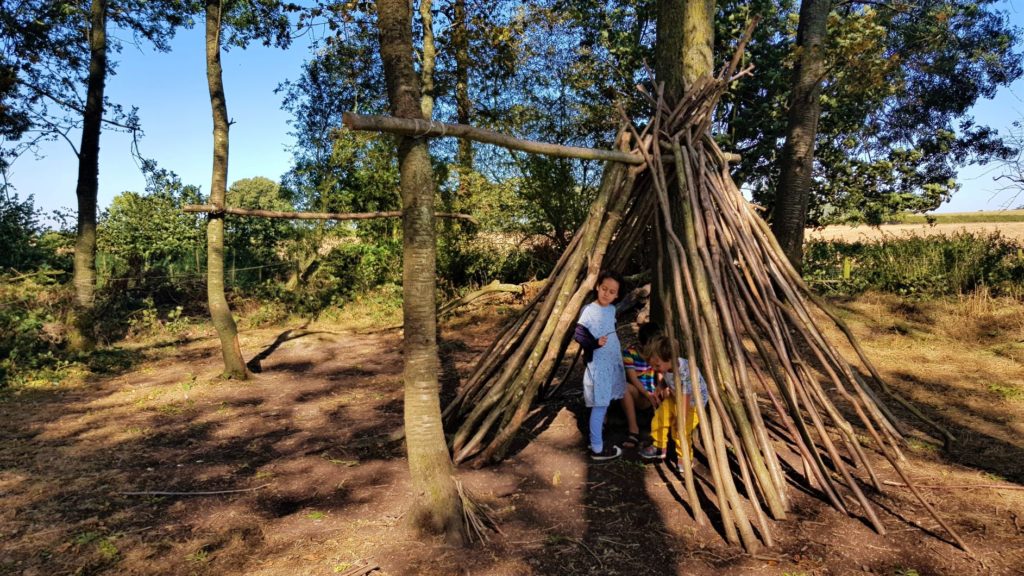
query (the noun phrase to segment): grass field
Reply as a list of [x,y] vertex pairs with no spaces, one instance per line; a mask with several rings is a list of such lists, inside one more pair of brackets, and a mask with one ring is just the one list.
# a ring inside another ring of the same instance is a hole
[[[1024,242],[1024,210],[1001,212],[954,213],[935,215],[943,218],[932,224],[926,223],[922,216],[916,215],[920,222],[909,221],[899,224],[888,224],[875,227],[865,225],[851,226],[830,226],[823,229],[808,230],[807,239],[836,240],[848,242],[876,240],[887,236],[897,238],[910,235],[916,236],[949,235],[962,231],[978,234],[989,234],[998,232],[1005,237]],[[975,220],[966,220],[971,216],[975,216]],[[1001,217],[1006,219],[997,220]]]
[[943,213],[926,215],[918,214],[906,214],[901,217],[900,224],[917,224],[928,223],[929,216],[937,224],[989,223],[998,222],[1024,222],[1024,209],[1018,210],[979,211],[971,212]]

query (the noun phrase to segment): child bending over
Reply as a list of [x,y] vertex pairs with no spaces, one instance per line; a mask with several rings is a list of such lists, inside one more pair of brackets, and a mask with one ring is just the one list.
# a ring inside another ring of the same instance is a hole
[[[697,370],[692,370],[686,358],[678,358],[674,364],[672,360],[672,343],[666,336],[656,336],[649,344],[645,350],[648,361],[656,373],[661,374],[661,381],[658,393],[662,400],[658,406],[651,424],[651,434],[652,444],[640,451],[641,457],[648,460],[663,460],[666,455],[668,437],[670,433],[675,444],[677,454],[681,463],[683,439],[692,457],[692,433],[698,425],[698,413],[693,400],[692,373],[697,372],[702,403],[706,406],[708,399],[706,382]],[[677,402],[673,397],[675,382],[674,370],[677,370],[683,387],[682,405],[686,407],[683,422],[683,435],[678,429],[676,423]]]

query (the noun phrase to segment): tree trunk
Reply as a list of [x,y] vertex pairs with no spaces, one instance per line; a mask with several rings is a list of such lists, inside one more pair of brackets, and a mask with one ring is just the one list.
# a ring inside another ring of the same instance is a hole
[[96,272],[95,268],[99,145],[100,140],[107,61],[106,22],[107,0],[92,0],[89,31],[90,63],[81,142],[79,153],[79,169],[76,191],[78,206],[77,229],[74,259],[75,310],[72,318],[69,345],[73,350],[84,351],[92,349],[96,344],[93,329],[96,282]]
[[[206,0],[206,42],[207,76],[213,120],[213,163],[210,198],[210,203],[220,209],[224,209],[228,164],[229,124],[223,82],[220,56],[222,11],[221,0]],[[225,367],[224,376],[230,378],[245,379],[249,376],[238,342],[237,328],[225,295],[224,278],[224,213],[211,213],[207,225],[208,260],[207,269],[207,296],[211,317],[221,342],[223,359]]]
[[[465,539],[462,517],[462,505],[453,478],[454,471],[443,434],[439,395],[435,300],[436,260],[433,175],[426,141],[422,138],[403,136],[398,138],[398,155],[403,212],[403,286],[405,413],[405,434],[411,479],[416,493],[411,518],[415,525],[430,532],[443,533],[451,544],[463,544]],[[414,71],[410,8],[407,0],[383,0],[377,3],[380,46],[391,111],[397,117],[422,119],[419,81]]]
[[772,212],[772,230],[788,259],[797,270],[801,269],[803,243],[813,171],[814,145],[821,108],[820,98],[824,68],[824,47],[827,31],[827,19],[832,6],[831,0],[802,0],[797,40],[798,57],[793,74],[793,86],[789,104],[789,113],[786,139],[780,160],[780,176]]
[[[468,16],[466,10],[466,0],[455,0],[452,27],[452,42],[455,54],[455,93],[457,116],[457,123],[467,125],[471,124],[472,104],[469,93],[469,75],[470,59],[468,35]],[[474,156],[472,142],[467,139],[459,139],[456,160],[459,172],[459,182],[457,198],[448,209],[456,211],[464,208],[470,196],[468,174],[473,171]]]
[[686,0],[657,0],[656,43],[654,49],[654,68],[657,81],[664,83],[664,90],[665,98],[669,105],[673,107],[683,93],[684,86],[683,71],[684,52],[683,25]]
[[432,0],[420,0],[419,10],[423,32],[422,45],[421,84],[422,82],[421,109],[423,118],[429,121],[432,117],[434,102],[434,73],[436,58],[436,49],[432,25]]
[[713,56],[714,29],[713,20],[715,12],[715,0],[686,0],[685,5],[685,11],[683,21],[683,76],[686,87],[692,86],[697,79],[712,74],[714,65]]
[[[715,9],[714,0],[657,0],[656,44],[655,49],[655,74],[658,81],[664,83],[664,99],[673,108],[683,95],[686,89],[700,78],[711,75],[713,68],[713,18]],[[666,314],[663,296],[669,293],[655,281],[651,294],[650,309],[651,320],[664,327],[670,315]],[[667,192],[672,198],[670,207],[677,237],[685,235],[682,225],[683,219],[679,209],[684,203],[678,187],[670,186]],[[661,272],[660,278],[666,281],[671,278],[671,263],[665,258],[669,253],[664,245],[656,264]]]

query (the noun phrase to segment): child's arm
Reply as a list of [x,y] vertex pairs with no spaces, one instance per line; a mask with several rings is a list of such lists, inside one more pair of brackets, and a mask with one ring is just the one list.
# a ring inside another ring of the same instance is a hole
[[625,370],[626,378],[629,383],[641,392],[644,392],[644,389],[637,376],[637,374],[634,368],[627,366],[626,365]]
[[584,350],[591,351],[604,345],[602,344],[599,339],[595,338],[588,328],[582,324],[577,324],[574,333],[574,340],[579,343]]
[[657,394],[648,392],[639,380],[638,375],[635,369],[629,366],[626,366],[625,370],[627,381],[640,392],[640,394],[648,400],[652,406],[656,406],[659,401]]

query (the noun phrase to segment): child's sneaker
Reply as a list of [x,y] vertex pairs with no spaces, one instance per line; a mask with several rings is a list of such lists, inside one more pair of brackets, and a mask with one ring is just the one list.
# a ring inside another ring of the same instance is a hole
[[666,456],[666,450],[663,448],[658,448],[652,444],[642,448],[639,452],[640,457],[646,460],[664,460]]
[[599,453],[590,451],[590,459],[596,462],[601,462],[611,460],[620,457],[622,453],[621,449],[617,446],[611,445],[613,446],[605,446],[603,450]]

